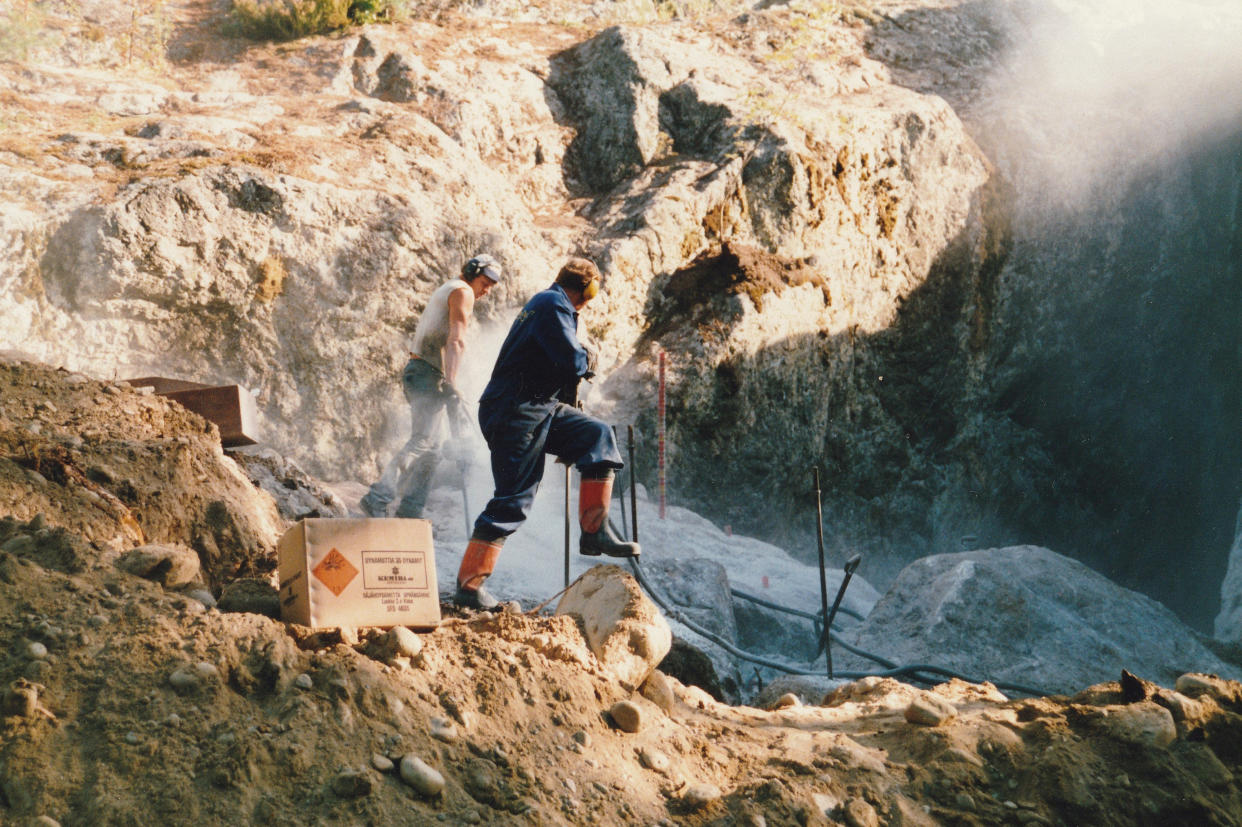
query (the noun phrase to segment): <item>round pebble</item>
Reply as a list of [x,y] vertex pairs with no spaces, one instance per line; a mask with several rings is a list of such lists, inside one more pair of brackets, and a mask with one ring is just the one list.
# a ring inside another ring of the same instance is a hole
[[590,735],[584,730],[578,730],[572,736],[573,740],[584,747],[590,746],[591,740]]
[[298,674],[294,680],[294,686],[299,689],[306,690],[312,689],[314,685],[312,677],[304,672],[299,674]]
[[206,608],[216,608],[217,602],[211,592],[204,589],[195,589],[187,592],[187,596]]
[[397,656],[412,658],[417,656],[422,652],[423,642],[421,637],[404,626],[396,626],[389,630],[388,634],[389,648]]
[[776,710],[800,706],[801,702],[795,694],[791,692],[782,695],[772,704],[771,709]]
[[30,643],[28,647],[28,652],[31,657],[37,660],[41,660],[46,658],[48,654],[48,650],[46,646],[39,642],[35,641]]
[[191,667],[184,665],[174,670],[169,676],[168,681],[171,686],[176,690],[180,692],[190,691],[198,686],[198,677]]
[[631,701],[623,700],[616,703],[610,708],[609,713],[616,726],[623,731],[631,733],[638,733],[642,727],[642,713],[639,707]]
[[642,765],[654,771],[662,774],[668,771],[671,762],[668,756],[662,752],[652,747],[643,747],[640,752],[639,757]]
[[430,734],[437,739],[446,742],[452,742],[456,740],[458,736],[457,728],[452,722],[442,718],[436,717],[430,718]]
[[711,784],[699,783],[690,786],[683,795],[683,801],[690,809],[699,809],[719,799],[722,794],[719,788]]
[[374,753],[371,758],[371,764],[373,768],[382,773],[386,773],[391,772],[394,768],[394,762],[385,755],[378,753]]
[[426,797],[438,796],[446,784],[443,775],[414,755],[406,755],[401,759],[399,772],[403,781],[411,786],[420,794]]

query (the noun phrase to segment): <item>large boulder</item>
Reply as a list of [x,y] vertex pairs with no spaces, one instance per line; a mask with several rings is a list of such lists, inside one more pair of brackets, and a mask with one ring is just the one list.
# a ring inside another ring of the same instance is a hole
[[669,610],[677,612],[687,620],[712,632],[732,644],[737,642],[737,625],[734,615],[734,607],[727,570],[720,563],[704,558],[681,559],[665,556],[657,560],[644,562],[643,573],[648,582],[669,605]]
[[[932,663],[975,679],[1007,682],[1058,693],[1071,693],[1089,685],[1117,679],[1123,669],[1169,687],[1185,672],[1207,672],[1233,678],[1242,677],[1242,668],[1223,661],[1201,644],[1193,631],[1181,623],[1172,612],[1150,598],[1121,587],[1075,561],[1042,547],[1022,546],[926,557],[906,566],[851,640],[856,646],[901,664]],[[859,668],[853,656],[842,654],[843,669]]]
[[557,613],[575,615],[581,618],[588,643],[606,671],[627,687],[638,688],[670,651],[672,639],[670,628],[656,606],[643,593],[637,581],[615,565],[602,565],[591,568],[565,592],[557,606]]

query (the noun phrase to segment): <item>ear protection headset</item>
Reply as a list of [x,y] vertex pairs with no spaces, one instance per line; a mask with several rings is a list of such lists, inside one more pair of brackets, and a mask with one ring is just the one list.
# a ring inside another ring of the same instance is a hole
[[585,285],[582,291],[584,300],[591,300],[600,292],[600,279],[593,279]]

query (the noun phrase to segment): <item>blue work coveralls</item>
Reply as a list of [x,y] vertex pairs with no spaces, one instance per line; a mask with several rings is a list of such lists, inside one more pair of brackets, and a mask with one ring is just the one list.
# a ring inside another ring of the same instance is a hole
[[495,492],[474,526],[476,536],[489,541],[509,536],[525,521],[544,472],[545,454],[553,454],[582,471],[593,472],[624,467],[612,429],[604,422],[556,400],[560,389],[589,373],[589,356],[577,339],[578,315],[564,290],[555,284],[532,297],[515,319],[502,346],[490,380],[480,400],[479,423],[490,450]]

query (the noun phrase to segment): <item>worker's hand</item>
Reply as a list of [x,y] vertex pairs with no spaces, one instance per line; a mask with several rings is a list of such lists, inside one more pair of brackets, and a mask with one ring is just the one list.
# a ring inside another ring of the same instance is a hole
[[454,384],[445,377],[439,378],[438,390],[441,395],[449,397],[458,400],[462,399],[460,392]]
[[447,413],[451,432],[455,439],[469,432],[471,419],[469,409],[460,395],[449,399],[447,406]]
[[587,354],[587,359],[588,363],[587,370],[582,377],[588,379],[594,376],[599,363],[599,356],[598,349],[594,343],[590,340],[580,341],[580,343]]

